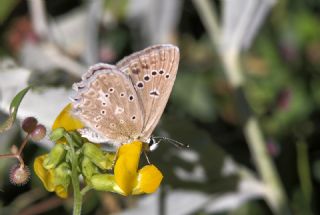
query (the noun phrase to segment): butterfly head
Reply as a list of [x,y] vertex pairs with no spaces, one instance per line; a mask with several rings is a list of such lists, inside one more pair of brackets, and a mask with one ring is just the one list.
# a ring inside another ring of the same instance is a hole
[[178,141],[167,137],[162,137],[152,136],[145,142],[144,146],[145,145],[144,149],[147,151],[153,151],[158,148],[160,142],[164,141],[169,143],[173,145],[178,148],[189,148],[189,145],[187,144],[182,143]]
[[153,151],[158,148],[158,144],[162,141],[160,140],[156,140],[155,138],[151,137],[145,142],[144,147],[145,151]]

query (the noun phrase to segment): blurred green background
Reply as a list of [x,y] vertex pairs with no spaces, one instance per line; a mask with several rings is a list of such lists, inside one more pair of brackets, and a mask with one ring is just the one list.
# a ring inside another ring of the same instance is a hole
[[[194,1],[155,1],[131,0],[111,1],[52,0],[42,1],[44,15],[36,14],[38,1],[0,0],[0,79],[14,81],[18,78],[17,68],[29,70],[28,83],[39,87],[38,92],[61,88],[69,90],[88,66],[98,62],[115,63],[126,55],[156,43],[174,43],[180,48],[181,58],[176,82],[164,115],[155,132],[156,136],[166,136],[190,145],[190,149],[180,150],[165,142],[149,155],[153,163],[160,168],[165,176],[160,192],[147,196],[124,197],[109,193],[90,192],[85,199],[83,214],[256,214],[273,214],[273,209],[266,203],[262,183],[243,131],[242,113],[233,87],[227,79],[220,48],[213,44],[202,22]],[[244,80],[243,89],[248,103],[259,122],[268,154],[275,164],[286,194],[291,214],[319,214],[320,152],[319,142],[320,136],[320,1],[283,0],[279,1],[256,1],[261,5],[270,5],[265,8],[265,17],[252,32],[246,30],[242,40],[240,60]],[[69,214],[72,207],[72,200],[61,200],[45,190],[37,177],[33,173],[29,184],[17,188],[9,182],[9,169],[14,164],[12,160],[0,159],[0,214]],[[227,13],[227,1],[213,1],[221,29],[226,29],[227,22],[223,22],[230,13],[236,16],[228,28],[230,32],[240,26],[235,21],[245,15],[245,10],[234,8]],[[17,127],[1,138],[0,154],[7,153],[11,145],[21,143],[22,135],[17,122]],[[31,168],[35,157],[47,151],[48,145],[30,143],[24,151],[24,158]],[[257,6],[256,12],[248,16],[253,22],[260,13]],[[6,115],[6,105],[1,101],[2,121]],[[11,71],[10,79],[4,79],[2,71]],[[44,121],[36,112],[26,112],[36,116],[40,122]],[[5,88],[1,88],[1,99],[8,92]],[[222,40],[229,37],[228,32],[220,35]],[[49,106],[56,98],[46,98]],[[70,95],[64,94],[66,104]],[[251,1],[243,1],[243,5]]]

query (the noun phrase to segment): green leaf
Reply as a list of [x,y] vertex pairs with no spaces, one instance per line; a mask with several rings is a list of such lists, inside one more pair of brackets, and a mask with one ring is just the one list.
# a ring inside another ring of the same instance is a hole
[[0,126],[0,133],[1,133],[11,128],[16,118],[17,112],[21,102],[24,97],[31,87],[29,85],[28,87],[20,91],[13,99],[10,105],[9,112],[9,116],[7,120],[3,123]]

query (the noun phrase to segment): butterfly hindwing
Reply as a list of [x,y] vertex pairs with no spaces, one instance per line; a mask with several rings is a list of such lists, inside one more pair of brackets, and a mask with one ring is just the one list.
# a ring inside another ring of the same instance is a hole
[[141,110],[139,99],[129,77],[125,74],[121,72],[114,66],[106,64],[97,64],[89,69],[89,71],[82,76],[82,81],[74,85],[77,94],[74,99],[73,105],[74,109],[74,114],[77,116],[90,128],[113,143],[124,143],[137,138],[141,133],[143,126],[143,114]]

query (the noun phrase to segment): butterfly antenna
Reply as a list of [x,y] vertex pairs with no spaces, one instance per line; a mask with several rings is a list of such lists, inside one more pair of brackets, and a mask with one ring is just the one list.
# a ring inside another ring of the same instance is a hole
[[157,139],[159,140],[158,144],[159,143],[163,140],[165,140],[172,144],[178,148],[187,148],[191,147],[187,144],[185,144],[176,140],[166,137],[154,137],[152,138]]

